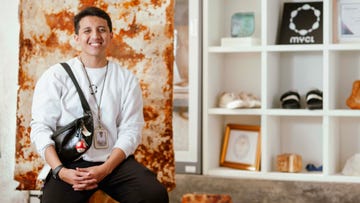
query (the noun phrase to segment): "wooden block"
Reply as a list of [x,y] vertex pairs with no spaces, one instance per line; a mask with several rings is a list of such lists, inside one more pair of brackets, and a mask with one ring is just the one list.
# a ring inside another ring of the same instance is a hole
[[88,202],[89,203],[120,203],[116,201],[109,196],[107,194],[100,190],[97,191],[93,194]]
[[302,158],[301,156],[296,154],[291,154],[287,153],[285,154],[281,154],[277,156],[277,171],[284,172],[300,172],[302,169]]
[[232,200],[230,195],[226,194],[203,194],[191,193],[187,193],[182,196],[182,200],[181,203],[232,203]]

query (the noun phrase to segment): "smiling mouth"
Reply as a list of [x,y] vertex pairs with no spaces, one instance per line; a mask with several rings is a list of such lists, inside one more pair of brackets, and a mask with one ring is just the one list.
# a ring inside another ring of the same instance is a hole
[[94,47],[98,47],[102,45],[102,42],[92,42],[94,43],[89,43],[90,46]]

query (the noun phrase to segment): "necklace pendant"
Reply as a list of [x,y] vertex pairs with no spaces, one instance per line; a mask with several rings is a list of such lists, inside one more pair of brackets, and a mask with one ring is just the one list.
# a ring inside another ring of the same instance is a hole
[[91,84],[90,86],[89,84],[89,90],[92,96],[93,95],[97,93],[97,86],[95,84]]
[[108,148],[108,131],[100,126],[95,129],[94,139],[94,147],[97,149],[104,149]]

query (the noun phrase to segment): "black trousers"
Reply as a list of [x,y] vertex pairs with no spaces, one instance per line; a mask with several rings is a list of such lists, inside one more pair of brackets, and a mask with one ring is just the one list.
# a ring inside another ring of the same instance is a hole
[[[122,203],[168,203],[169,201],[168,194],[166,188],[157,180],[156,175],[144,166],[136,161],[133,156],[130,156],[122,163],[109,175],[99,183],[99,187],[95,190],[83,191],[74,191],[71,185],[63,181],[55,179],[50,175],[43,188],[42,203],[86,203],[90,196],[99,189],[102,190],[114,199]],[[74,169],[77,167],[88,167],[102,164],[99,162],[89,162],[82,160],[80,160],[67,165],[66,167]]]

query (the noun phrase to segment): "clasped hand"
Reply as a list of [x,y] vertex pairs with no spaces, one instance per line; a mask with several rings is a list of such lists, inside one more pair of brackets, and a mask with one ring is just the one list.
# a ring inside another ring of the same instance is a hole
[[94,189],[98,187],[98,183],[102,180],[108,175],[104,169],[100,166],[94,166],[86,168],[80,168],[72,169],[64,168],[60,171],[59,175],[62,180],[72,185],[73,189],[76,191],[90,190]]

